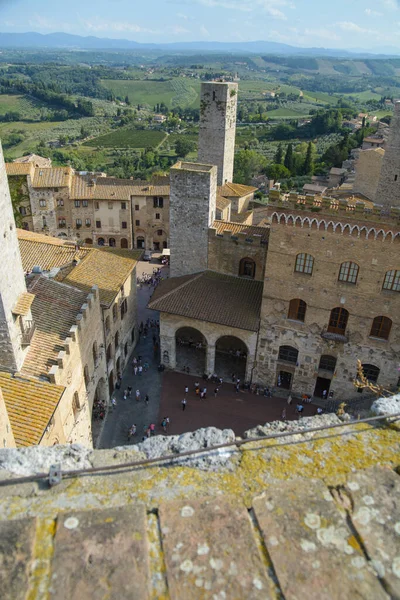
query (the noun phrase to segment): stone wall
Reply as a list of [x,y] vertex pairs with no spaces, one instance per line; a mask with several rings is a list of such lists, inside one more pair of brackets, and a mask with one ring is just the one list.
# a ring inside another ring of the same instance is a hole
[[[395,388],[398,381],[398,358],[400,350],[400,296],[399,292],[382,290],[385,273],[391,269],[399,269],[399,238],[375,239],[357,235],[357,229],[350,235],[350,227],[341,233],[319,228],[317,219],[313,214],[313,227],[293,226],[293,222],[277,224],[274,216],[271,229],[266,266],[259,341],[257,352],[257,380],[270,385],[277,385],[277,373],[282,370],[292,374],[292,389],[297,393],[313,394],[317,376],[331,379],[331,388],[337,397],[348,399],[355,396],[353,381],[356,375],[357,359],[364,363],[373,364],[380,369],[378,383],[388,388]],[[346,333],[349,341],[336,341],[323,338],[321,334],[326,331],[331,310],[336,307],[343,307],[350,312]],[[373,318],[380,315],[388,317],[393,321],[389,341],[370,337]],[[358,263],[359,272],[356,284],[338,282],[340,264],[347,261]],[[304,323],[287,319],[290,299],[300,298],[308,304]],[[312,275],[294,272],[297,253],[309,253],[315,258]],[[298,360],[290,365],[278,360],[279,348],[283,345],[291,346],[299,351]],[[338,360],[333,374],[318,371],[320,355],[332,355]],[[345,227],[345,216],[341,225]]]
[[353,191],[362,194],[371,200],[375,202],[378,184],[382,166],[383,159],[385,152],[383,149],[368,149],[360,151],[356,162],[355,179],[353,186]]
[[0,448],[14,448],[16,445],[7,410],[1,388],[0,389]]
[[[170,203],[169,196],[156,196],[163,199],[163,207],[154,207],[154,200],[153,196],[131,196],[131,202],[134,239],[134,247],[138,249],[138,238],[143,238],[144,242],[144,249],[155,250],[154,242],[158,242],[161,252],[164,246],[169,248],[169,207]],[[162,235],[157,234],[161,229]],[[139,220],[139,226],[135,223]]]
[[[24,273],[21,260],[10,194],[1,145],[0,146],[0,251],[1,255],[0,268],[0,368],[10,371],[18,371],[21,367],[27,351],[21,344],[21,319],[11,313],[22,293],[26,292]],[[26,323],[32,320],[31,310],[23,319]]]
[[394,106],[394,111],[391,122],[389,137],[385,147],[385,153],[384,157],[375,199],[377,203],[386,207],[396,206],[400,208],[400,102],[396,102]]
[[176,369],[176,333],[180,328],[189,327],[196,329],[203,335],[207,342],[206,357],[206,374],[212,374],[215,370],[215,362],[216,344],[219,338],[226,336],[231,336],[239,338],[247,347],[248,352],[248,356],[246,368],[246,380],[251,381],[257,342],[257,332],[249,331],[230,327],[214,323],[181,317],[165,313],[160,313],[160,331],[161,359],[165,366],[172,369]]
[[215,82],[203,82],[201,86],[200,115],[198,161],[207,164],[217,165],[218,169],[218,185],[233,181],[233,170],[235,143],[236,119],[238,87],[237,83]]
[[255,280],[263,280],[267,250],[267,245],[261,242],[260,236],[251,236],[252,242],[246,240],[249,236],[245,233],[240,233],[233,236],[231,231],[226,231],[222,236],[217,234],[215,229],[209,228],[209,235],[208,262],[208,268],[215,271],[237,276],[239,275],[240,261],[244,258],[249,258],[255,262]]
[[215,166],[179,162],[170,170],[170,227],[171,273],[172,277],[190,274],[206,270],[208,265],[208,229],[214,220],[216,211],[217,171]]

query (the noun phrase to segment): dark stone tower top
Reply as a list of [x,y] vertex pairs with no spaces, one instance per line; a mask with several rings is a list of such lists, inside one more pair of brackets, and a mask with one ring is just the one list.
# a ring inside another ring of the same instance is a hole
[[382,166],[375,198],[376,203],[385,207],[400,206],[400,101],[396,101],[394,107],[394,111],[391,123],[389,137],[385,149],[385,154],[383,158]]

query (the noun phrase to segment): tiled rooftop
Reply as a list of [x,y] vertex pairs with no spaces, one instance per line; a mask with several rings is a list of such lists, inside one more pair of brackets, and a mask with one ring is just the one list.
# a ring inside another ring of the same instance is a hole
[[235,222],[230,222],[215,220],[211,226],[217,230],[217,234],[223,234],[224,231],[230,231],[232,235],[236,235],[239,233],[244,233],[250,238],[253,236],[260,236],[262,240],[267,241],[269,238],[270,231],[269,227],[259,226],[255,226],[247,225]]
[[148,305],[151,309],[195,319],[247,330],[257,331],[259,324],[262,294],[262,282],[226,275],[210,271],[206,271],[201,273],[187,276],[172,278],[161,283],[156,289]]
[[66,243],[59,239],[53,237],[27,231],[21,229],[17,229],[20,251],[24,272],[30,272],[34,266],[40,266],[43,271],[47,271],[55,267],[60,267],[71,263],[74,259],[78,260],[84,257],[91,249],[80,248],[77,252],[74,244]]
[[64,387],[47,383],[21,376],[14,376],[0,371],[0,387],[3,395],[15,440],[17,447],[33,446],[39,443],[65,389]]
[[52,167],[50,168],[36,168],[33,176],[32,185],[35,188],[61,188],[70,186],[73,172],[72,167]]
[[6,163],[6,170],[7,176],[22,176],[31,175],[34,170],[34,165],[31,163]]
[[226,183],[223,185],[218,187],[218,193],[225,197],[243,197],[251,193],[255,192],[258,188],[241,184],[231,183]]
[[135,267],[143,251],[137,251],[107,248],[108,249],[93,249],[72,269],[68,269],[65,273],[60,271],[57,277],[58,280],[89,293],[93,285],[97,285],[99,288],[100,301],[102,305],[109,306],[114,300],[120,289]]
[[17,303],[15,305],[12,310],[12,314],[24,316],[28,314],[34,299],[35,295],[28,292],[23,292],[18,299]]
[[231,203],[232,202],[228,199],[218,194],[217,193],[216,202],[216,206],[218,210],[223,210],[228,207]]
[[[315,600],[388,600],[400,597],[399,546],[400,478],[395,469],[399,467],[399,432],[387,426],[374,427],[352,423],[344,436],[336,437],[338,429],[254,443],[232,450],[226,466],[207,468],[190,459],[177,458],[175,462],[125,467],[126,463],[144,460],[145,445],[93,452],[73,446],[0,451],[0,475],[3,479],[0,491],[0,574],[4,599],[34,598],[86,600],[107,597],[122,600]],[[66,476],[59,485],[49,488],[45,481],[18,484],[6,479],[34,472],[46,472],[53,463],[59,463]],[[68,470],[111,465],[120,469],[68,477]],[[185,434],[200,447],[200,432]],[[164,438],[154,438],[145,442],[162,446]]]
[[86,300],[87,294],[79,290],[68,287],[61,283],[42,276],[35,276],[29,285],[29,291],[35,295],[31,308],[34,321],[36,327],[27,356],[23,364],[22,373],[30,376],[47,377],[51,367],[57,364],[57,356],[59,351],[64,350],[63,341],[70,335],[69,331],[71,326],[76,324],[76,317]]

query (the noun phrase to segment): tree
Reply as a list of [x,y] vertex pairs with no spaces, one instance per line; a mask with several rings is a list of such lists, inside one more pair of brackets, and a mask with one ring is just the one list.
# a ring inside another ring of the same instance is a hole
[[283,151],[282,144],[280,143],[277,148],[276,154],[275,155],[274,162],[277,164],[282,164],[283,158]]
[[293,170],[294,165],[293,152],[293,148],[292,143],[288,144],[284,160],[284,165],[291,173]]
[[275,181],[289,178],[291,174],[289,170],[283,165],[281,164],[274,163],[270,165],[269,164],[266,170],[267,175],[270,179]]
[[253,177],[263,172],[267,164],[267,161],[265,157],[254,150],[241,150],[236,153],[234,163],[234,182],[248,185]]
[[182,136],[181,136],[176,140],[175,145],[175,151],[178,157],[185,158],[190,152],[194,151],[195,147],[194,142],[189,139]]
[[307,148],[307,152],[304,164],[303,171],[304,175],[313,175],[314,166],[313,161],[313,146],[311,141],[310,141]]
[[125,97],[125,103],[126,105],[130,105],[130,102],[129,97],[127,94]]

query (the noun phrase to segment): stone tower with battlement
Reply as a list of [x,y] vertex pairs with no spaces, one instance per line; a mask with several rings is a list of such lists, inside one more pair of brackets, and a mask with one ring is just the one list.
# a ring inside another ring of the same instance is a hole
[[30,306],[34,296],[27,293],[24,274],[21,259],[12,205],[2,150],[0,145],[0,250],[1,257],[0,266],[0,369],[12,372],[18,371],[22,366],[28,347],[33,325]]
[[170,169],[170,227],[171,277],[186,275],[206,270],[208,265],[208,229],[214,221],[216,208],[217,174],[217,166],[194,163],[178,162]]
[[236,119],[238,87],[237,83],[227,82],[206,82],[201,84],[200,115],[198,159],[201,163],[216,165],[218,169],[218,185],[233,181],[233,174],[235,143]]
[[385,147],[385,154],[383,158],[381,170],[375,198],[376,203],[387,208],[393,206],[400,207],[400,102],[396,101],[394,107],[394,112],[391,123],[389,138]]

